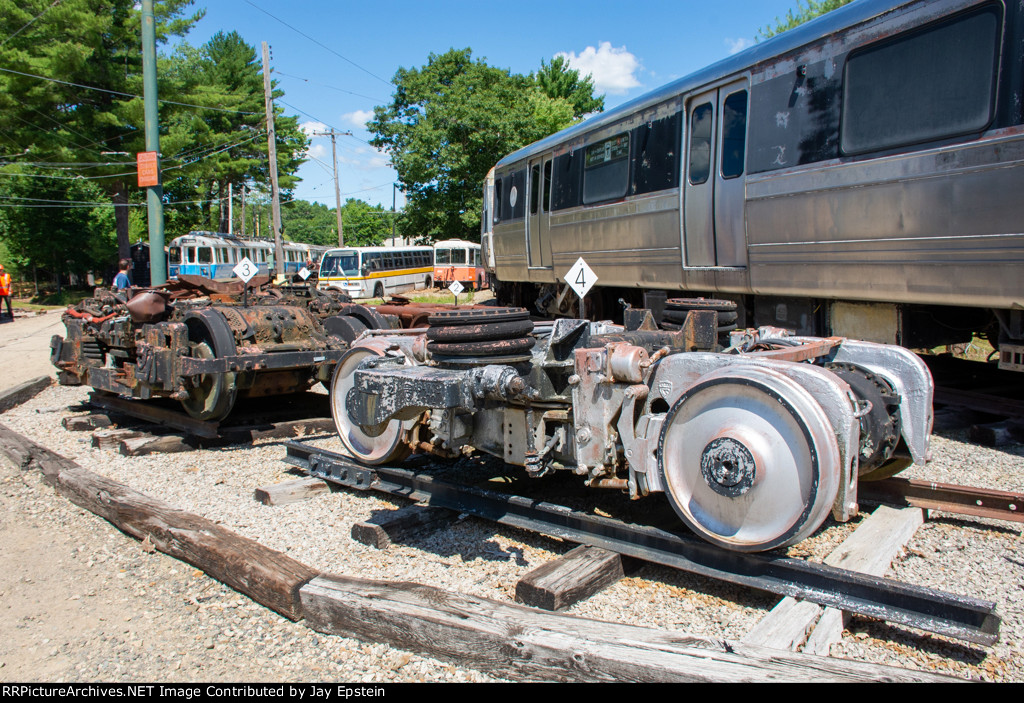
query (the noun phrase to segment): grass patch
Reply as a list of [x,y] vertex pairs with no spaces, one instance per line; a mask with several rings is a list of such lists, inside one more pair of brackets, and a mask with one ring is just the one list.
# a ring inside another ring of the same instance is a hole
[[27,301],[19,301],[19,306],[28,309],[42,309],[63,308],[75,305],[85,298],[92,297],[93,288],[86,289],[65,287],[59,292],[47,290],[41,290],[39,295],[34,297]]

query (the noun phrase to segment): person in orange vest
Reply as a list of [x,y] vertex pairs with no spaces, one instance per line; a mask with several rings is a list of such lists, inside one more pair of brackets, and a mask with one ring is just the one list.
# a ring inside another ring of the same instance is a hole
[[[11,303],[11,276],[5,271],[4,266],[0,263],[0,302],[6,303],[7,313],[12,320],[14,319]],[[0,316],[2,316],[2,310],[0,310]]]

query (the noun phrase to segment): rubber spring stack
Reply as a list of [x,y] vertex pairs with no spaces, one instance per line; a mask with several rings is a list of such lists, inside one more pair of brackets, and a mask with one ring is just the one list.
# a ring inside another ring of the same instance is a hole
[[439,365],[464,367],[500,363],[513,363],[530,360],[530,351],[537,341],[531,335],[533,325],[526,308],[494,308],[484,309],[457,310],[434,313],[428,317],[429,327],[426,334],[428,341],[427,349]]
[[688,313],[692,310],[701,311],[715,311],[717,315],[717,330],[720,344],[728,346],[728,334],[737,328],[737,302],[726,300],[699,298],[674,298],[666,300],[661,325],[664,329],[673,330],[681,329]]

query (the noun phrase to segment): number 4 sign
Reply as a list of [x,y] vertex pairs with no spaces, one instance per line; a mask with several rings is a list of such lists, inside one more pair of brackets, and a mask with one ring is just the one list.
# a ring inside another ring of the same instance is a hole
[[564,277],[565,282],[577,293],[581,301],[593,285],[597,280],[597,276],[587,264],[581,256]]

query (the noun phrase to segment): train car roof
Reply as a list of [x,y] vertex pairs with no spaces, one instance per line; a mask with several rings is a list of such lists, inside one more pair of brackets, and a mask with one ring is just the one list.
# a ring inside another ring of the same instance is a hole
[[902,6],[917,3],[904,0],[857,0],[708,66],[608,111],[599,114],[583,122],[551,135],[502,158],[496,165],[497,169],[551,150],[559,145],[616,122],[634,113],[654,106],[678,95],[686,93],[718,80],[741,72],[762,62],[786,53],[844,28],[861,23],[892,11]]
[[400,247],[383,247],[379,246],[363,247],[357,246],[347,247],[335,247],[328,249],[325,253],[341,252],[348,251],[373,252],[385,252],[404,251],[417,250],[432,251],[433,247],[422,245],[412,245]]

